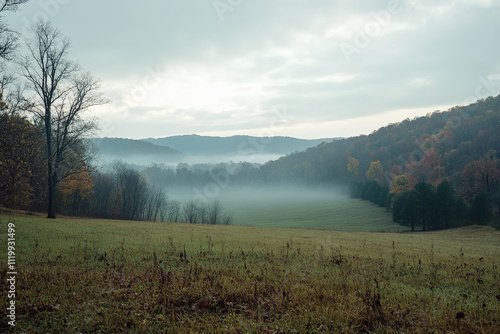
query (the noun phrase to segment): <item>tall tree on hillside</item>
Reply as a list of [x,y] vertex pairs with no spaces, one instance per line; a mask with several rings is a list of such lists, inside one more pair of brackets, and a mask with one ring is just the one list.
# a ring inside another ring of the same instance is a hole
[[355,180],[359,172],[359,160],[355,158],[351,157],[348,159],[347,170],[354,180]]
[[92,120],[85,120],[82,114],[94,106],[106,103],[99,91],[100,82],[88,72],[83,72],[77,63],[68,59],[70,43],[61,33],[48,22],[40,21],[31,27],[35,38],[27,42],[29,53],[20,63],[21,73],[34,93],[32,113],[41,120],[45,132],[47,151],[48,181],[48,218],[56,218],[55,208],[56,190],[58,182],[69,175],[81,172],[82,165],[68,163],[69,159],[73,162],[76,155],[75,147],[79,148],[82,138],[87,135],[96,128],[96,123]]
[[367,179],[370,180],[375,181],[382,185],[383,181],[383,171],[382,164],[378,161],[372,161],[368,170],[366,174]]

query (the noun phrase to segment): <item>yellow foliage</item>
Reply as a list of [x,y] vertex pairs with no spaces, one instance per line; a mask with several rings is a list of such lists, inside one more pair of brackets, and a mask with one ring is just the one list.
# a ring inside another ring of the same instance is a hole
[[359,160],[351,157],[348,161],[347,169],[349,173],[350,174],[354,177],[357,176],[357,175],[359,171]]
[[390,186],[390,193],[395,194],[396,196],[408,191],[409,191],[413,188],[412,187],[408,179],[405,175],[398,175],[398,176],[392,179]]
[[366,173],[366,176],[368,180],[372,180],[381,183],[383,179],[383,169],[381,164],[380,161],[372,161],[369,169]]
[[60,191],[64,198],[68,198],[73,196],[78,195],[80,199],[87,199],[93,192],[93,184],[88,172],[84,171],[77,174],[72,175],[61,182],[60,187]]

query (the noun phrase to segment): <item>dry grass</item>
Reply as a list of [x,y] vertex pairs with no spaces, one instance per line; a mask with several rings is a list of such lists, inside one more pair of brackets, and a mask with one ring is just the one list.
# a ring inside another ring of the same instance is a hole
[[[500,233],[487,228],[473,227],[442,232],[422,233],[376,233],[252,228],[235,226],[215,226],[126,222],[67,218],[50,221],[40,217],[0,216],[3,239],[7,221],[16,223],[18,273],[18,321],[14,332],[31,333],[118,333],[122,332],[143,333],[167,332],[184,333],[212,332],[223,333],[316,333],[331,332],[354,333],[430,333],[434,332],[469,333],[500,333]],[[2,291],[6,290],[6,255],[0,258]],[[1,298],[0,308],[6,309],[6,298]],[[9,329],[2,320],[0,332]]]

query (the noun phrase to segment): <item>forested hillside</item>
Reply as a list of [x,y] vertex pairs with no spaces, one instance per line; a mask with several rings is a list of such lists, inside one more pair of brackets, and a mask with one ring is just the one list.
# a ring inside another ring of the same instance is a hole
[[[435,112],[425,117],[404,120],[400,123],[390,124],[370,134],[322,144],[302,152],[295,153],[268,163],[262,168],[268,181],[283,182],[293,181],[318,184],[331,182],[345,184],[354,180],[361,181],[366,180],[365,173],[369,168],[372,161],[380,161],[383,171],[383,183],[388,185],[394,176],[403,174],[415,181],[427,181],[435,184],[444,178],[450,178],[455,185],[463,184],[462,175],[467,164],[482,159],[489,150],[500,150],[500,96],[487,98],[465,107],[457,107],[445,112]],[[349,158],[357,159],[359,167],[350,174],[347,169]]]
[[[413,189],[419,183],[429,184],[433,187],[438,187],[444,179],[449,182],[456,197],[473,206],[475,198],[480,195],[486,199],[493,215],[498,215],[500,171],[500,96],[483,99],[467,106],[457,106],[445,112],[437,111],[424,117],[419,117],[388,125],[370,134],[323,144],[305,151],[289,155],[278,160],[270,162],[260,167],[267,183],[280,183],[291,182],[307,184],[318,184],[355,185],[353,195],[363,197],[383,206],[391,207],[395,201],[388,203],[381,193],[396,194],[400,191]],[[369,196],[366,186],[368,180],[378,194]]]

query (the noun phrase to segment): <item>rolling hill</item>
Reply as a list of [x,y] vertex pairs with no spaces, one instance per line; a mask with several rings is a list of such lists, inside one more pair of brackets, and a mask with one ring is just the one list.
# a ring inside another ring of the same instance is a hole
[[97,147],[102,158],[107,161],[120,160],[130,163],[145,165],[155,162],[162,162],[166,163],[179,161],[186,155],[181,152],[166,146],[159,146],[145,141],[121,138],[95,138],[90,141]]
[[96,138],[91,140],[97,147],[102,158],[106,161],[120,160],[139,165],[148,165],[152,163],[164,163],[170,165],[181,163],[215,163],[232,161],[236,162],[247,161],[254,163],[262,163],[280,158],[282,156],[316,146],[320,143],[332,141],[333,139],[306,140],[288,137],[258,137],[244,136],[222,137],[211,137],[195,135],[186,135],[152,139],[137,140],[122,138]]
[[166,146],[170,147],[188,154],[197,155],[207,155],[226,156],[260,154],[287,155],[296,151],[301,151],[319,144],[323,142],[330,142],[334,140],[333,138],[325,139],[310,140],[279,136],[273,137],[232,136],[230,137],[217,137],[193,135],[184,135],[182,136],[175,136],[160,138],[149,138],[144,140],[157,145]]

